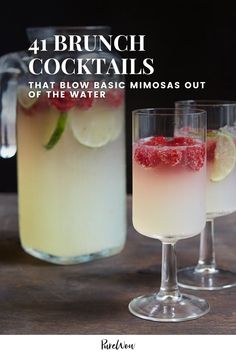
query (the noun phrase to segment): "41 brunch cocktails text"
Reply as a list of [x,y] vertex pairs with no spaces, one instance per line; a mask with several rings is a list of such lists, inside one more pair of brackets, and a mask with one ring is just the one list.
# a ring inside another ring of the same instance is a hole
[[[150,75],[154,73],[154,62],[153,58],[144,58],[141,65],[141,67],[136,58],[123,58],[117,61],[115,57],[109,57],[102,55],[106,51],[110,52],[113,50],[120,52],[145,52],[145,35],[119,35],[115,36],[102,34],[96,35],[90,34],[95,30],[91,27],[87,27],[85,31],[92,32],[89,34],[77,35],[69,33],[74,32],[74,28],[69,28],[68,35],[56,34],[50,32],[50,27],[46,32],[46,38],[40,39],[36,38],[28,49],[35,57],[30,60],[28,64],[29,72],[34,75],[43,75],[41,74],[55,75],[60,72],[66,75],[89,75],[93,74],[98,75],[109,75],[113,74],[118,75]],[[61,53],[63,57],[58,59],[54,53]],[[65,52],[69,53],[70,57],[64,57],[63,53]],[[50,52],[54,54],[52,57],[48,57],[47,52]],[[31,29],[31,34],[34,39],[34,30]],[[96,56],[88,55],[96,51]],[[81,57],[76,57],[77,53],[81,53]],[[41,56],[42,52],[44,57]]]

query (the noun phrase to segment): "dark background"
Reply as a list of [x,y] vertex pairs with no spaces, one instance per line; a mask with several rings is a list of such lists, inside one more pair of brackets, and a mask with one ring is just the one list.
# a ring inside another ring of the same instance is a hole
[[[127,91],[126,101],[128,191],[131,191],[131,111],[137,108],[159,106],[168,107],[173,106],[175,100],[198,98],[221,99],[236,99],[236,11],[234,3],[225,1],[220,3],[206,1],[170,2],[161,3],[157,1],[152,1],[132,2],[116,0],[104,1],[69,1],[63,2],[44,1],[34,2],[4,3],[4,9],[1,14],[0,29],[0,55],[13,51],[17,51],[26,48],[28,44],[25,32],[25,27],[36,26],[60,26],[111,25],[113,34],[146,34],[146,57],[153,57],[155,61],[155,75],[151,77],[143,77],[142,80],[163,81],[206,81],[206,86],[204,90],[190,90],[184,89],[174,90],[168,89]],[[1,177],[0,192],[16,191],[16,159],[7,160],[0,160]]]

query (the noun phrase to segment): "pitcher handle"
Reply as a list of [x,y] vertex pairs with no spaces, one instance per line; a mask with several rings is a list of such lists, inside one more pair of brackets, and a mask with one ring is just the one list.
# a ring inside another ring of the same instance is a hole
[[16,139],[16,126],[17,104],[17,92],[18,82],[19,78],[22,73],[27,72],[27,67],[22,60],[23,53],[12,53],[5,55],[0,58],[0,157],[5,158],[10,158],[14,156],[16,152],[17,148]]

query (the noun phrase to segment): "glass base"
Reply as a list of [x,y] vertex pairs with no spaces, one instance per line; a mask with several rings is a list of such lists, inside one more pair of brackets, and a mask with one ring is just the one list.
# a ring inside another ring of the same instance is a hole
[[229,288],[236,286],[236,273],[231,272],[216,268],[217,269],[211,269],[205,268],[207,269],[198,270],[194,267],[187,267],[189,268],[180,269],[178,272],[178,283],[181,287],[189,289],[198,290],[218,290],[222,289]]
[[159,297],[158,298],[158,294],[152,294],[141,296],[132,300],[129,305],[129,311],[134,315],[140,318],[153,321],[166,322],[178,322],[196,319],[204,315],[208,312],[210,308],[208,303],[203,299],[190,295],[183,294],[178,298],[174,300],[164,300]]
[[56,256],[33,249],[26,247],[22,246],[25,252],[41,260],[51,263],[61,265],[70,265],[82,263],[91,261],[102,258],[111,256],[119,253],[123,249],[123,245],[121,246],[103,250],[99,252],[86,255],[75,256],[71,257],[64,257]]

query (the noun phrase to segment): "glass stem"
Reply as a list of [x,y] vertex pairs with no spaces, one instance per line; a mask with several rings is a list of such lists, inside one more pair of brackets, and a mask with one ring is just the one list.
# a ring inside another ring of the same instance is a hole
[[200,272],[207,272],[209,273],[216,272],[215,252],[214,243],[214,220],[208,220],[205,227],[200,236],[200,251],[198,264],[195,269],[195,271]]
[[175,248],[175,244],[171,243],[163,243],[162,246],[162,265],[161,286],[158,295],[157,295],[159,299],[166,300],[176,301],[180,299],[180,294],[177,281],[177,266]]

